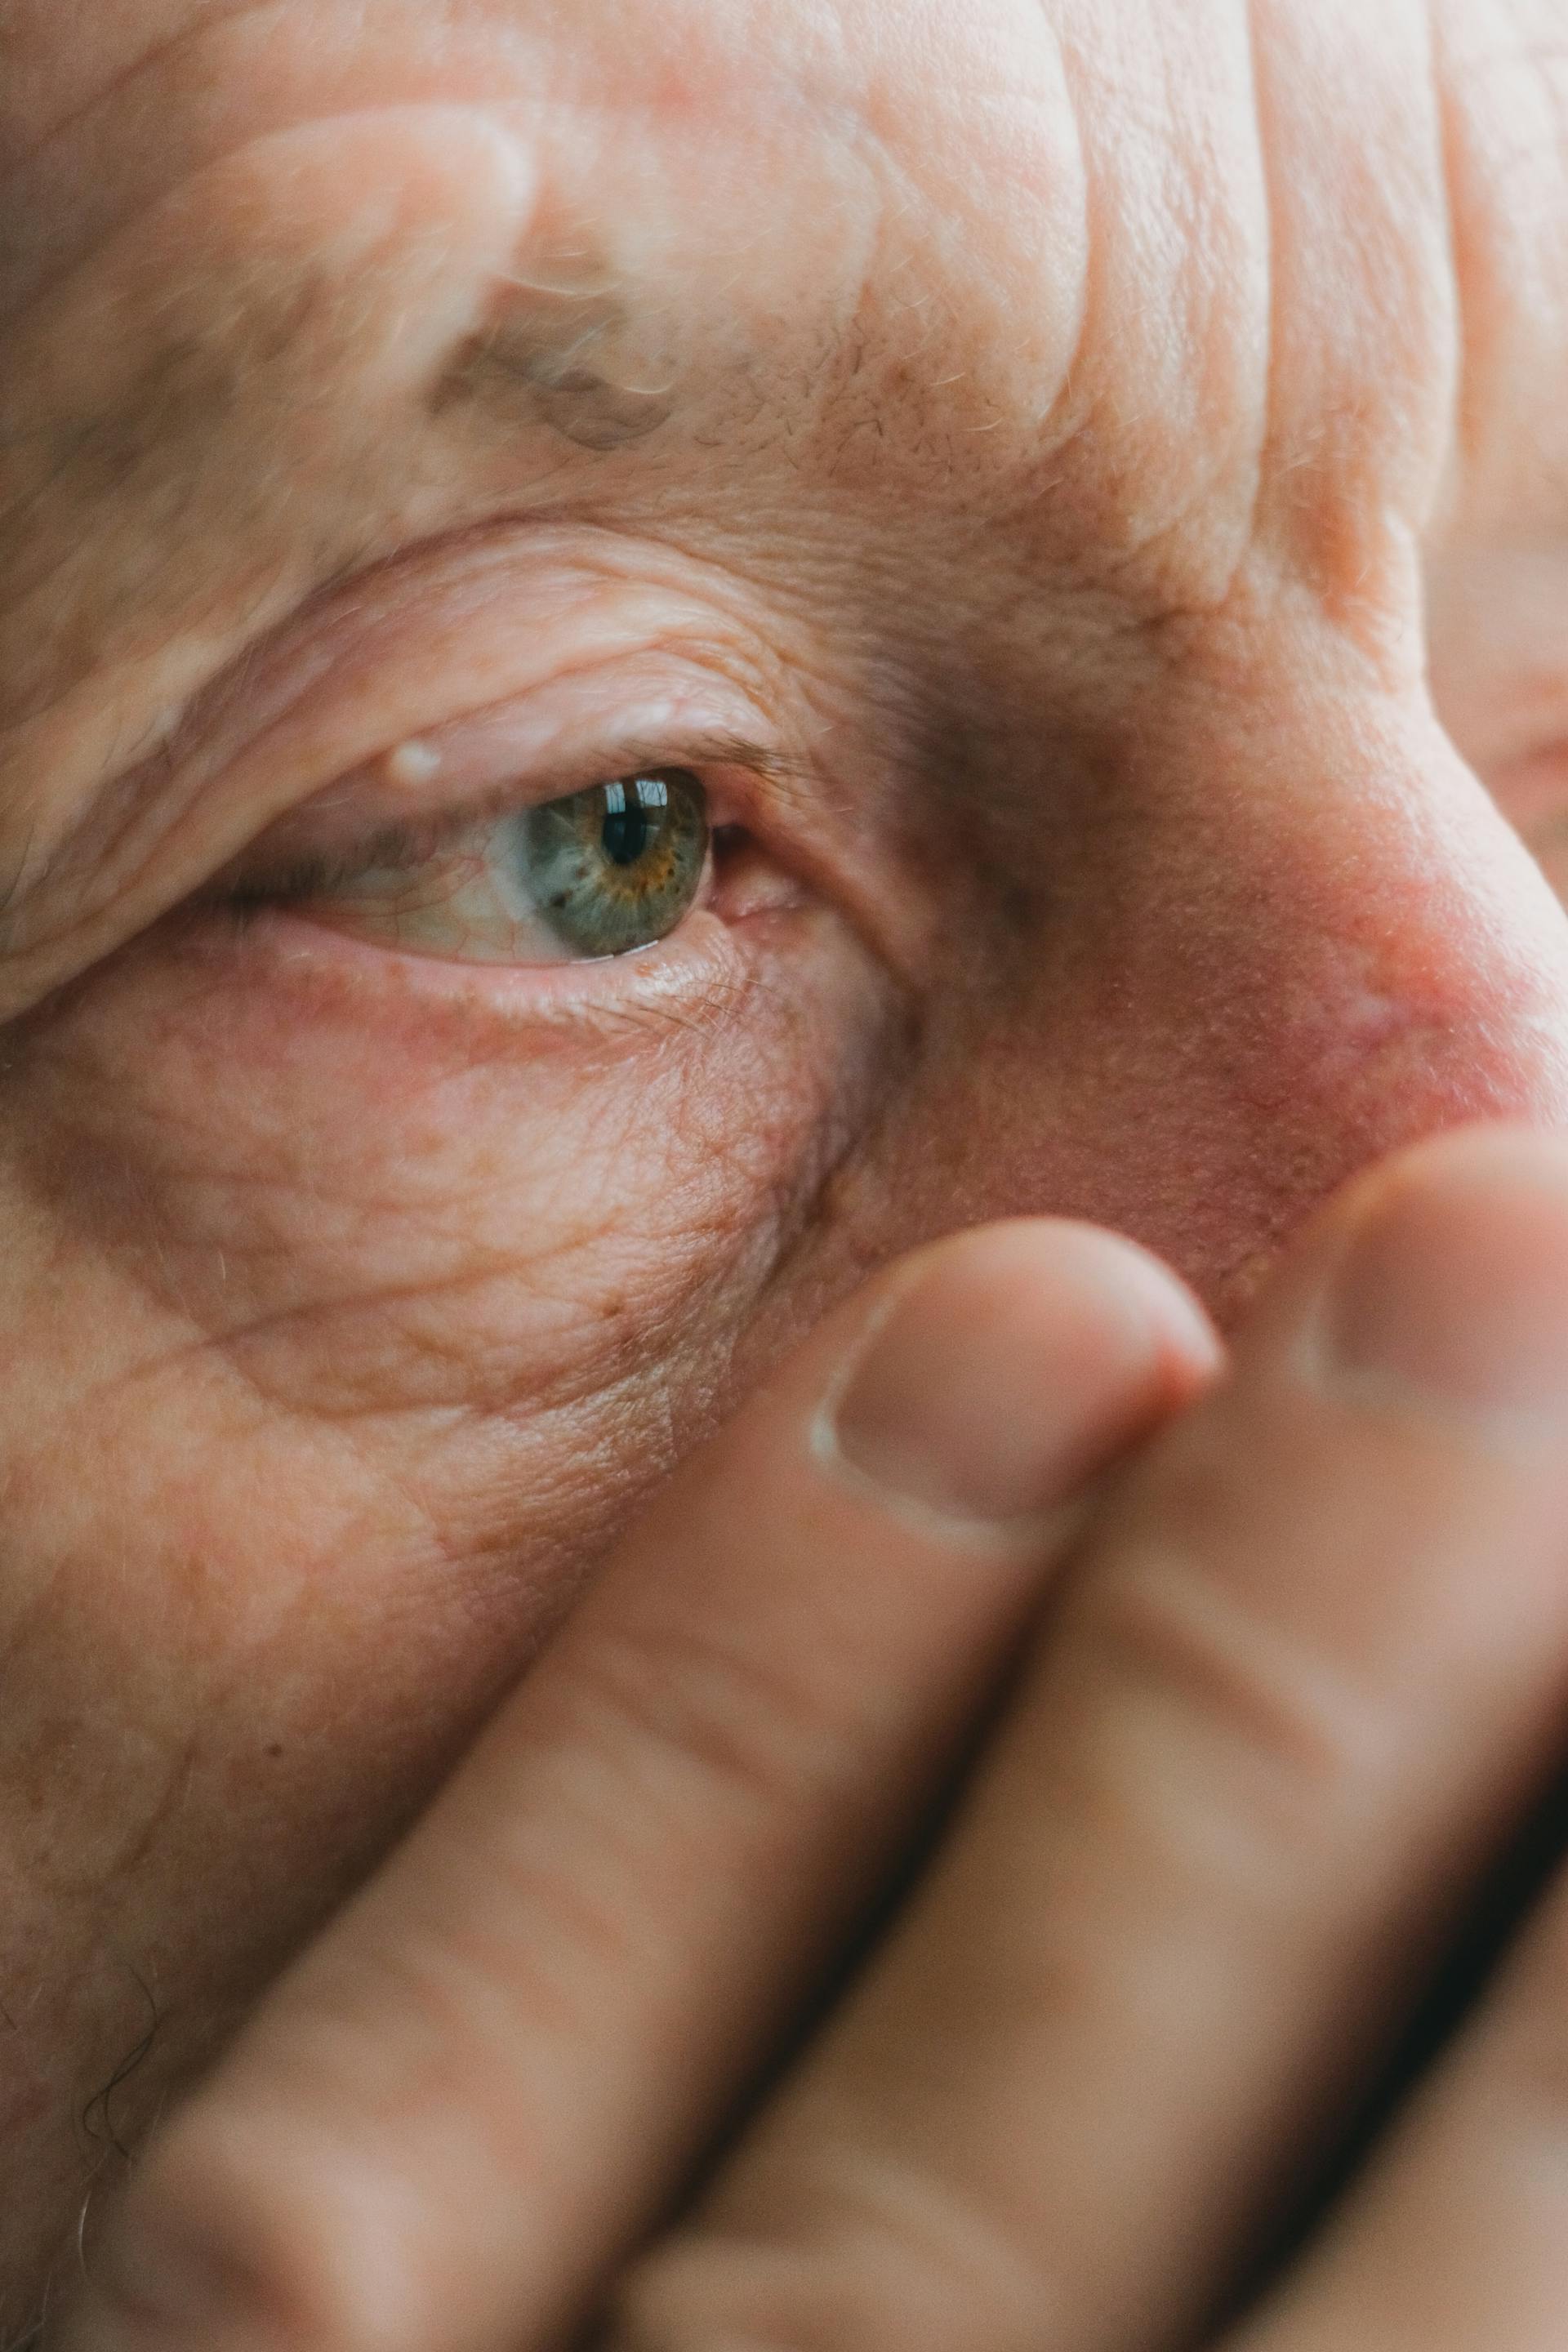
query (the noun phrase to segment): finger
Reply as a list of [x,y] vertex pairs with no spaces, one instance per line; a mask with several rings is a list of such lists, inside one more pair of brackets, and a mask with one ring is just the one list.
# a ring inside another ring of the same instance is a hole
[[1560,1883],[1478,2019],[1415,2099],[1392,2141],[1289,2288],[1228,2342],[1230,2352],[1555,2352],[1564,2340],[1568,2297],[1568,1883]]
[[[637,1530],[401,1854],[277,1993],[214,2080],[150,2157],[104,2249],[97,2286],[67,2339],[81,2352],[144,2347],[384,2352],[541,2341],[668,2194],[937,1787],[1068,1537],[1064,1507],[1105,1463],[1190,1395],[1216,1361],[1213,1336],[1180,1286],[1131,1246],[1079,1228],[1026,1223],[963,1238],[917,1259],[821,1334]],[[835,1400],[842,1445],[825,1439],[824,1397]]]
[[918,1901],[807,2063],[758,2120],[697,2216],[627,2281],[609,2342],[647,2352],[754,2343],[828,2352],[1089,2352],[1187,2341],[1285,2185],[1310,2157],[1426,1965],[1468,1879],[1549,1767],[1568,1675],[1568,1146],[1489,1135],[1428,1150],[1356,1192],[1315,1236],[1238,1349],[1235,1377],[1151,1449],[1096,1531],[1045,1626],[1039,1656]]

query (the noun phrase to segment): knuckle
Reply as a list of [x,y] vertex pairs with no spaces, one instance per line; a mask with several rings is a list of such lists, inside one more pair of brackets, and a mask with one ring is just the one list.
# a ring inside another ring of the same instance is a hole
[[173,2126],[132,2184],[89,2276],[110,2308],[142,2312],[142,2279],[154,2283],[155,2310],[172,2294],[174,2315],[216,2313],[258,2340],[308,2343],[324,2352],[370,2352],[385,2339],[375,2315],[381,2291],[372,2249],[357,2242],[353,2214],[337,2197],[313,2195],[302,2180],[279,2195],[279,2175],[251,2139],[252,2118],[216,2107],[197,2107]]
[[598,1736],[606,1746],[637,1758],[639,1777],[647,1780],[652,1759],[671,1776],[671,1793],[679,1799],[694,1780],[705,1801],[715,1797],[765,1823],[847,1780],[858,1760],[858,1744],[815,1685],[809,1660],[760,1657],[719,1632],[684,1623],[676,1628],[639,1628],[624,1638],[601,1636],[581,1664],[581,1702],[597,1719]]
[[621,2283],[600,2352],[941,2352],[957,2342],[1044,2340],[1048,2322],[1048,2286],[1035,2258],[1012,2242],[996,2210],[981,2209],[948,2179],[896,2154],[859,2145],[816,2151],[806,2178],[755,2184],[735,2221],[695,2230],[655,2250]]
[[1196,1554],[1165,1545],[1145,1545],[1121,1560],[1093,1594],[1086,1631],[1096,1678],[1124,1711],[1131,1704],[1174,1755],[1197,1766],[1212,1756],[1220,1785],[1235,1787],[1293,1839],[1338,1823],[1345,1808],[1363,1799],[1386,1738],[1373,1710],[1334,1667],[1230,1591]]

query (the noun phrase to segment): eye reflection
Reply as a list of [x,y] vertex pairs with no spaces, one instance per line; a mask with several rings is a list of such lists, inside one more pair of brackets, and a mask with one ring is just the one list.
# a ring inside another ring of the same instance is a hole
[[652,945],[673,933],[700,897],[709,869],[711,834],[706,795],[698,779],[683,770],[664,770],[602,783],[552,803],[488,821],[439,845],[384,839],[366,866],[303,876],[282,896],[317,921],[400,950],[460,961],[522,965],[616,958]]
[[653,943],[673,930],[695,901],[706,872],[710,832],[704,797],[695,780],[679,771],[605,784],[531,811],[520,822],[524,882],[565,947],[584,956],[613,957]]

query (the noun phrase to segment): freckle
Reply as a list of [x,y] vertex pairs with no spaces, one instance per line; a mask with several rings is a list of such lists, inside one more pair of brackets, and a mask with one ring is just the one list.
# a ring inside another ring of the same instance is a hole
[[428,744],[416,739],[402,743],[386,757],[384,772],[386,782],[400,789],[416,791],[430,783],[442,767],[442,755]]

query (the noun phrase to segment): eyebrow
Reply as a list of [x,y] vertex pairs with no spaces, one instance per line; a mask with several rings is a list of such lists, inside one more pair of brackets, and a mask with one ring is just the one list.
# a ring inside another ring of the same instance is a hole
[[[48,357],[31,383],[0,383],[0,684],[8,689],[0,730],[49,708],[60,685],[50,645],[79,654],[134,596],[146,621],[158,591],[148,559],[167,539],[170,518],[187,520],[231,476],[235,502],[253,498],[268,462],[263,436],[212,464],[236,438],[235,422],[276,370],[287,381],[320,331],[321,288],[306,280],[262,309],[236,310],[215,334],[173,336],[157,346],[97,412],[58,413],[58,364]],[[603,284],[584,291],[519,280],[501,283],[490,316],[453,348],[412,413],[410,430],[467,422],[504,438],[540,428],[583,453],[606,455],[653,437],[675,415],[679,369],[668,357],[668,321]],[[363,499],[346,483],[342,553],[328,576],[353,568]],[[218,542],[247,541],[238,522],[209,506],[208,562]],[[25,609],[54,584],[59,602],[43,622]],[[178,604],[186,602],[184,565],[167,574]],[[115,586],[130,541],[132,585]],[[7,615],[18,639],[7,651]]]
[[[585,451],[608,451],[647,437],[669,421],[675,409],[673,370],[659,370],[663,381],[640,384],[625,348],[637,338],[638,315],[620,295],[561,293],[528,284],[504,290],[489,322],[462,340],[429,392],[425,410],[435,420],[468,408],[510,428],[539,422]],[[58,468],[90,467],[105,488],[117,485],[148,457],[191,449],[231,415],[243,378],[254,367],[284,361],[309,339],[313,320],[312,289],[308,287],[260,352],[243,332],[217,346],[186,341],[163,346],[135,378],[123,400],[71,428],[55,461]]]
[[668,423],[674,413],[674,375],[668,367],[654,367],[652,383],[636,381],[650,371],[633,362],[640,322],[622,298],[605,293],[570,294],[528,285],[506,294],[489,325],[466,341],[439,380],[430,401],[431,415],[440,417],[460,404],[489,411],[506,425],[542,423],[583,449],[605,453],[647,438]]

